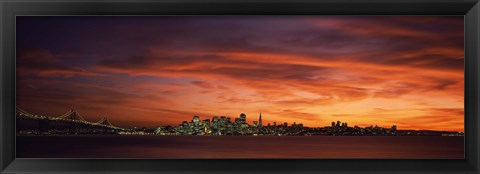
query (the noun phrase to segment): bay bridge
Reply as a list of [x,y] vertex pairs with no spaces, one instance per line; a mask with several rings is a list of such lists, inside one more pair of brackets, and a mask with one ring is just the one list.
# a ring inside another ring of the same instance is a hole
[[79,134],[96,133],[100,134],[105,133],[117,133],[121,131],[126,131],[127,129],[122,128],[115,126],[110,122],[108,118],[103,117],[96,122],[92,122],[88,121],[77,111],[72,109],[63,114],[59,116],[53,117],[41,115],[32,114],[26,111],[19,107],[16,107],[17,132],[32,132],[39,133],[60,133]]

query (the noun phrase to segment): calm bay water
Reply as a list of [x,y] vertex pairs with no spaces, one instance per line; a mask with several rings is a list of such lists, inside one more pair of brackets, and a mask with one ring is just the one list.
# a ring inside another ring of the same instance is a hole
[[372,137],[360,136],[356,137],[336,136],[232,136],[137,136],[115,135],[77,135],[73,136],[17,136],[17,158],[464,158],[464,137]]

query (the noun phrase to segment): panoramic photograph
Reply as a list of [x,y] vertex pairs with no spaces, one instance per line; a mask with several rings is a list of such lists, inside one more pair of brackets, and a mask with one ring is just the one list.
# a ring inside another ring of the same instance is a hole
[[16,16],[16,158],[145,158],[168,159],[251,158],[380,159],[464,159],[464,16]]

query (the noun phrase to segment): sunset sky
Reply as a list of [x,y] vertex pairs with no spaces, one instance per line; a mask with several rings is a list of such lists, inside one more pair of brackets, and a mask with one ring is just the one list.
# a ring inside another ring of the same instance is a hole
[[353,125],[364,126],[375,125],[387,127],[397,125],[398,129],[422,129],[463,131],[464,115],[464,39],[463,16],[227,16],[106,16],[36,17],[18,16],[17,22],[17,105],[30,113],[52,116],[59,116],[71,109],[76,109],[85,119],[95,122],[106,115],[115,126],[126,127],[155,127],[163,125],[176,125],[197,115],[202,119],[223,115],[238,117],[240,113],[246,113],[249,124],[262,112],[264,123],[301,123],[310,127],[326,126],[337,120]]

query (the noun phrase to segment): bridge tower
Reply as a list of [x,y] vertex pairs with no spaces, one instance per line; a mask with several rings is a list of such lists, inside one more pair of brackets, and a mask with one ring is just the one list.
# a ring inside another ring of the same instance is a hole
[[73,120],[82,121],[86,122],[86,120],[75,110],[72,109],[68,111],[68,112],[58,118]]
[[111,127],[116,127],[111,124],[111,122],[107,119],[109,118],[104,117],[98,121],[97,124],[99,124]]

